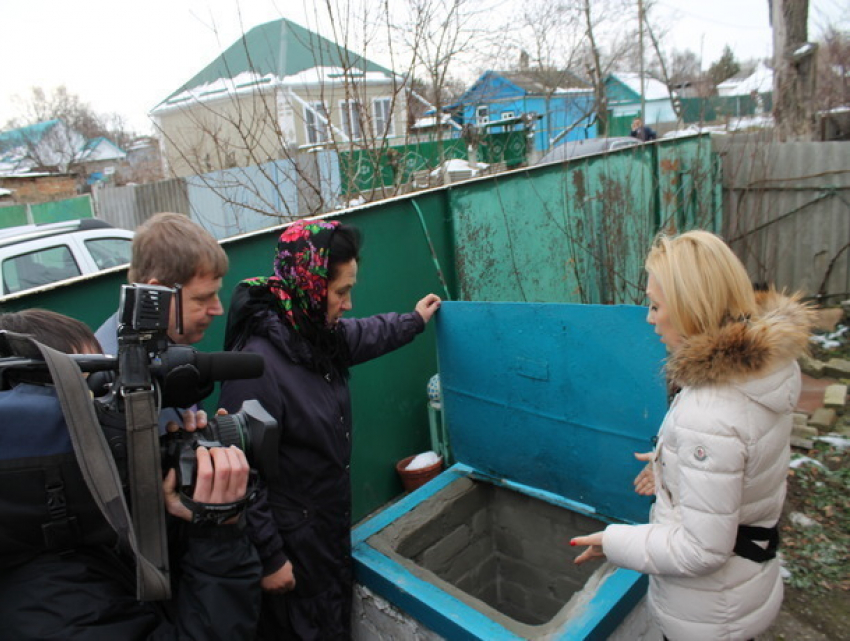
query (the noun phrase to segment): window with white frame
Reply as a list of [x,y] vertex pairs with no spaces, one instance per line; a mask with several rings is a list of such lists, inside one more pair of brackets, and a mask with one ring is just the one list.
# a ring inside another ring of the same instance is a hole
[[307,138],[308,144],[316,144],[328,141],[327,116],[327,111],[323,102],[318,101],[309,103],[309,107],[305,106],[304,115]]
[[394,136],[394,125],[392,117],[392,102],[390,98],[377,98],[373,100],[373,108],[375,131],[376,137]]
[[343,132],[352,140],[356,140],[361,138],[361,129],[360,104],[354,100],[340,101],[341,120]]
[[480,105],[476,107],[475,113],[476,124],[481,125],[486,125],[489,121],[489,110],[488,106],[484,105]]
[[505,120],[512,119],[516,116],[514,111],[503,111],[501,114],[501,120]]

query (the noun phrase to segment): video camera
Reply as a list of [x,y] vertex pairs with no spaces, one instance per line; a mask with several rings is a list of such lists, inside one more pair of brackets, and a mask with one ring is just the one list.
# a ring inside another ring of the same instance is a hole
[[[97,390],[108,386],[108,393],[96,400],[101,414],[124,414],[123,399],[128,390],[148,388],[152,383],[160,394],[159,407],[190,408],[211,393],[216,381],[258,377],[263,373],[264,361],[260,355],[226,352],[202,353],[189,346],[173,344],[168,338],[169,316],[173,301],[178,333],[182,333],[182,298],[180,288],[135,284],[122,287],[118,316],[118,356],[117,377],[110,383],[106,381],[111,373],[90,376],[89,387]],[[249,465],[265,479],[276,475],[278,431],[276,422],[257,401],[246,401],[236,414],[212,417],[205,429],[195,432],[177,431],[165,435],[162,440],[163,469],[174,467],[178,473],[178,486],[184,495],[191,496],[196,472],[195,450],[200,445],[208,448],[235,445],[245,452]]]
[[[215,381],[258,377],[263,373],[264,361],[260,355],[228,352],[202,353],[187,345],[172,344],[168,337],[169,317],[173,302],[178,333],[182,333],[182,300],[180,287],[172,288],[155,285],[134,284],[122,286],[118,315],[118,355],[70,354],[83,372],[89,373],[87,383],[94,396],[94,404],[98,419],[107,434],[122,434],[126,423],[125,398],[133,390],[153,390],[156,395],[156,408],[190,408],[213,392]],[[161,442],[162,470],[174,467],[178,473],[178,487],[183,494],[191,497],[196,471],[195,451],[199,445],[210,448],[235,445],[244,451],[249,464],[262,478],[273,478],[276,473],[278,430],[276,422],[257,401],[246,401],[238,413],[212,417],[204,429],[194,432],[180,430],[163,435]],[[24,372],[46,372],[45,362],[37,358],[2,358],[0,364],[0,388],[10,376]],[[116,440],[108,437],[111,445]]]
[[[191,511],[194,524],[219,525],[241,514],[257,494],[256,474],[270,478],[275,476],[278,430],[275,420],[255,401],[246,401],[239,413],[212,418],[204,429],[194,432],[179,430],[162,437],[159,418],[163,407],[190,407],[211,393],[216,381],[260,376],[264,365],[261,356],[251,354],[201,353],[188,346],[172,344],[167,336],[172,305],[182,334],[180,289],[140,284],[123,286],[118,317],[118,355],[64,354],[21,334],[0,330],[0,388],[4,409],[17,429],[9,430],[0,464],[8,481],[0,491],[0,506],[4,523],[0,535],[3,545],[0,567],[17,564],[39,550],[63,553],[80,545],[117,544],[135,559],[138,600],[170,599],[169,560],[161,470],[173,467],[178,471],[180,501]],[[214,447],[235,445],[244,451],[252,470],[247,496],[229,504],[206,504],[193,501],[198,446]],[[55,394],[41,392],[41,384],[53,382]],[[37,467],[20,468],[24,459]]]

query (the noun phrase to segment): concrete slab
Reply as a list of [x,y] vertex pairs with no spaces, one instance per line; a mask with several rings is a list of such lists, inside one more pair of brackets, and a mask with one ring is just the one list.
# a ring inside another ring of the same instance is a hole
[[835,409],[840,412],[845,407],[847,400],[848,386],[841,384],[834,384],[826,387],[824,394],[824,407]]

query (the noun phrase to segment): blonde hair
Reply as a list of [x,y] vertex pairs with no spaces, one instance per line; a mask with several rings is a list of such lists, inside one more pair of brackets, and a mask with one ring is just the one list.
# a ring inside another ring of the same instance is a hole
[[197,275],[209,275],[215,278],[222,278],[228,270],[228,258],[218,242],[202,227],[183,214],[171,213],[158,213],[139,226],[133,239],[131,263],[128,273],[128,281],[132,283],[146,283],[154,279],[163,285],[170,287],[180,284],[186,284]]
[[662,235],[657,237],[646,259],[645,270],[654,276],[663,293],[669,309],[670,319],[680,336],[687,337],[716,330],[730,319],[748,318],[756,313],[757,307],[753,288],[744,266],[722,239],[708,231],[694,230],[673,237]]

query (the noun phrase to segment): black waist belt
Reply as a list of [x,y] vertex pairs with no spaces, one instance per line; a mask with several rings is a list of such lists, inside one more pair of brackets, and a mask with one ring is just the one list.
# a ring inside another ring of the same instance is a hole
[[[736,541],[733,551],[736,555],[758,563],[763,563],[775,558],[779,543],[779,533],[778,524],[769,528],[742,525],[738,526]],[[762,547],[755,542],[767,542],[767,548]]]

